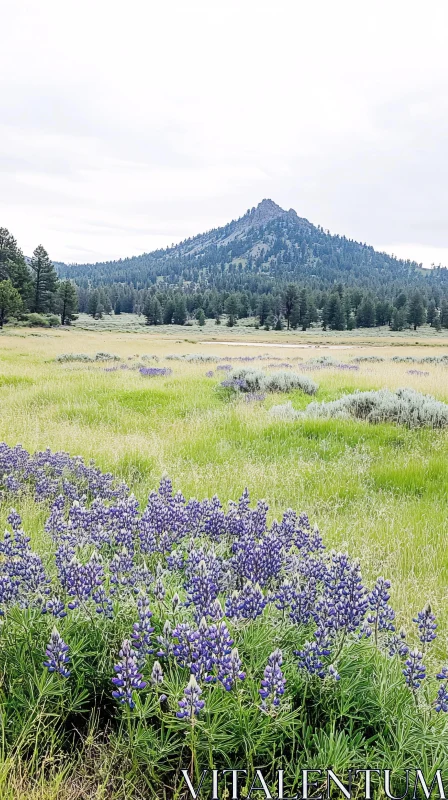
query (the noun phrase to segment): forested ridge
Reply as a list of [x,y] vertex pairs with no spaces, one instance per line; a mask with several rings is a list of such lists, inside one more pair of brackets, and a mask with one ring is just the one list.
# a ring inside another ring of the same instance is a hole
[[334,235],[298,216],[294,210],[285,211],[270,200],[264,200],[255,208],[251,209],[242,217],[224,226],[186,240],[175,246],[120,260],[91,264],[59,265],[60,274],[74,279],[78,284],[96,286],[118,282],[141,288],[149,287],[157,282],[172,286],[211,288],[228,291],[246,289],[260,293],[273,289],[280,283],[295,281],[306,283],[310,289],[323,289],[340,282],[346,286],[356,286],[377,291],[387,289],[402,288],[405,280],[424,287],[429,283],[448,284],[448,270],[437,268],[429,275],[416,262],[404,261],[342,236]]
[[207,317],[233,325],[240,319],[255,317],[255,324],[268,328],[306,328],[320,324],[325,328],[344,329],[389,324],[395,331],[411,325],[415,328],[426,322],[436,328],[448,327],[448,270],[440,266],[426,271],[420,264],[376,251],[373,247],[329,232],[298,216],[294,210],[285,211],[272,201],[266,199],[241,217],[224,226],[185,240],[177,245],[130,258],[92,264],[53,264],[43,247],[39,246],[31,259],[25,259],[14,238],[6,229],[0,229],[0,325],[16,313],[61,314],[61,324],[69,324],[78,308],[96,318],[106,314],[134,313],[143,314],[148,325],[182,324],[195,319],[201,326]]

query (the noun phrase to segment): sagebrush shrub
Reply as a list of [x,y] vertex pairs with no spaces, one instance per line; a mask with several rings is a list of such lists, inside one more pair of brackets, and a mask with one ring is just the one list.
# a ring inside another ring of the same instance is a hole
[[122,359],[118,355],[106,352],[102,352],[100,351],[95,354],[94,360],[97,361],[119,361]]
[[381,356],[371,355],[366,355],[362,356],[357,356],[351,359],[353,362],[358,363],[364,363],[362,362],[373,363],[384,362],[385,358]]
[[244,367],[240,367],[233,370],[229,375],[228,380],[224,383],[232,388],[232,383],[236,391],[253,392],[287,392],[297,389],[307,394],[312,395],[316,393],[318,389],[318,385],[312,380],[306,376],[293,372],[282,370],[268,374],[260,370]]
[[278,405],[271,407],[269,414],[278,421],[291,421],[296,419],[301,415],[296,409],[295,410],[290,400],[287,403]]
[[95,361],[93,357],[87,354],[83,353],[63,353],[56,357],[56,362],[77,362],[75,361],[84,362],[90,362]]
[[436,399],[432,396],[423,394],[410,388],[401,388],[394,392],[388,389],[381,389],[376,391],[356,392],[345,396],[335,401],[318,403],[314,402],[309,405],[305,412],[306,416],[329,418],[353,418],[365,420],[371,423],[390,422],[404,425],[410,428],[423,427],[442,428],[448,426],[448,405]]

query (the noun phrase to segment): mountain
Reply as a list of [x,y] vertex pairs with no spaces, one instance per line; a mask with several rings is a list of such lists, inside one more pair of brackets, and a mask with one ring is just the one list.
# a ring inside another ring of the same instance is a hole
[[392,291],[400,287],[448,284],[448,269],[423,270],[417,262],[401,260],[387,254],[378,252],[372,247],[329,232],[301,217],[292,209],[286,211],[269,199],[265,199],[241,217],[226,225],[188,239],[172,247],[120,260],[90,264],[58,265],[60,276],[73,278],[82,287],[122,283],[139,288],[145,288],[153,285],[204,289],[233,290],[247,289],[259,293],[292,281],[317,289],[325,289],[336,283],[368,289]]

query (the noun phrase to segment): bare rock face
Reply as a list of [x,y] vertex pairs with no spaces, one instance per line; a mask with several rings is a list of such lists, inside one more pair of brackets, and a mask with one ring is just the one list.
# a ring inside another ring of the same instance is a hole
[[287,213],[282,208],[270,199],[263,199],[256,208],[253,208],[243,219],[247,218],[251,225],[256,226],[266,224],[272,220]]

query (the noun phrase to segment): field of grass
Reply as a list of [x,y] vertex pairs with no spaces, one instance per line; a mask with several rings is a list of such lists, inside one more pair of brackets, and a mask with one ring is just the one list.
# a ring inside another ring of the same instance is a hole
[[[385,359],[381,363],[361,362],[357,371],[343,371],[331,367],[305,373],[320,384],[315,400],[332,400],[355,390],[409,386],[448,402],[448,367],[391,362],[396,354],[418,357],[448,353],[448,339],[426,333],[388,334],[294,334],[210,327],[205,330],[180,328],[143,329],[138,326],[111,331],[81,319],[73,329],[40,332],[8,328],[0,336],[0,440],[12,446],[20,443],[30,452],[42,449],[61,450],[93,460],[102,469],[124,479],[142,504],[165,472],[186,497],[237,499],[246,486],[253,502],[262,498],[268,503],[270,518],[278,518],[287,507],[306,512],[323,534],[326,545],[347,551],[361,560],[364,578],[370,586],[380,574],[392,581],[391,602],[405,628],[412,628],[412,618],[429,599],[440,626],[432,657],[438,667],[448,655],[448,611],[446,600],[448,581],[448,432],[337,420],[274,421],[268,408],[289,399],[298,410],[303,408],[313,399],[298,392],[268,396],[262,403],[246,403],[244,396],[232,399],[217,387],[226,375],[215,370],[215,364],[165,360],[171,354],[201,353],[221,356],[223,365],[230,358],[265,355],[291,364],[297,370],[311,358],[327,354],[346,363],[360,355],[378,355]],[[2,797],[83,797],[72,784],[64,796],[57,782],[64,779],[60,772],[53,789],[50,781],[22,795],[18,775],[15,794]],[[108,363],[56,362],[61,353],[84,353],[92,355],[102,350],[116,354],[122,359],[115,372]],[[25,530],[39,548],[44,513],[32,503],[24,501],[21,508]],[[135,368],[145,354],[159,357],[158,366],[170,366],[172,375],[146,378]],[[0,503],[0,525],[4,525],[10,507]],[[407,370],[416,366],[430,375],[410,375]],[[312,348],[285,349],[278,345],[291,343]],[[7,769],[0,778],[0,788],[6,785]],[[207,370],[214,370],[214,377],[206,377]],[[268,359],[256,366],[266,367]]]

